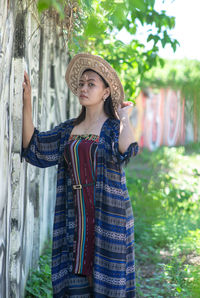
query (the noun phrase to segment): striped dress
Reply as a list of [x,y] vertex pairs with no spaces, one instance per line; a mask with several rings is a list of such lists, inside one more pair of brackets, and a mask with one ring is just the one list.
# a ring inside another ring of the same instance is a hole
[[73,185],[73,192],[75,208],[75,224],[74,247],[74,273],[88,276],[92,275],[94,254],[95,218],[95,194],[96,172],[96,159],[99,136],[93,135],[71,135],[66,145],[64,152],[64,157],[68,167]]
[[[123,167],[127,164],[131,157],[135,156],[138,151],[138,147],[137,143],[131,143],[126,152],[121,154],[118,148],[118,142],[120,126],[120,121],[116,119],[112,119],[108,118],[104,123],[101,129],[98,145],[96,163],[95,210],[95,241],[93,271],[93,287],[92,291],[95,298],[118,297],[128,298],[135,297],[135,273],[134,250],[134,220],[132,207],[127,188],[125,174]],[[53,298],[71,297],[82,298],[90,297],[91,290],[86,277],[74,274],[73,270],[74,259],[75,209],[73,194],[73,183],[64,156],[64,150],[74,126],[74,118],[61,124],[50,131],[46,132],[40,132],[35,129],[33,136],[27,149],[23,151],[22,157],[25,157],[27,162],[39,167],[46,167],[58,165],[57,172],[57,188],[53,234],[52,265],[52,274]]]

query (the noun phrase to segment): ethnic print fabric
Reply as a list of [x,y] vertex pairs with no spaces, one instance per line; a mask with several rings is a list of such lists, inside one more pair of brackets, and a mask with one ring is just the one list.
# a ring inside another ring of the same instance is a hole
[[75,208],[75,222],[74,249],[75,258],[74,273],[78,274],[82,274],[87,276],[92,275],[94,254],[94,246],[95,208],[94,210],[96,175],[96,165],[97,143],[99,139],[99,136],[93,135],[71,135],[66,145],[64,152],[64,157],[67,164],[72,179]]
[[[120,121],[113,119],[107,119],[103,124],[100,135],[98,145],[96,165],[97,176],[95,192],[95,244],[93,274],[93,287],[92,289],[94,298],[119,297],[127,298],[135,296],[135,274],[134,251],[134,220],[132,207],[127,188],[125,174],[123,167],[138,151],[138,147],[137,143],[132,143],[124,154],[121,154],[118,149],[118,144]],[[35,131],[28,148],[22,154],[28,162],[36,166],[43,167],[58,165],[57,174],[57,195],[55,209],[53,236],[52,267],[52,274],[53,294],[54,298],[71,297],[83,298],[90,297],[91,290],[86,277],[81,277],[73,273],[73,246],[75,227],[75,217],[72,184],[71,178],[64,157],[64,149],[73,128],[73,119],[65,122],[48,132],[40,133],[36,130]]]

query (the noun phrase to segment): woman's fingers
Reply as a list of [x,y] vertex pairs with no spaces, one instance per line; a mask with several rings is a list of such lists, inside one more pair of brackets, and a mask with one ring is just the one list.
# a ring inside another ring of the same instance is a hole
[[28,75],[26,71],[24,71],[24,81],[22,85],[23,89],[23,99],[24,103],[30,103],[31,101],[31,86],[30,81]]
[[26,71],[24,71],[24,80],[27,85],[30,85],[30,82],[29,77]]
[[29,84],[30,86],[30,81],[27,73],[26,72],[25,70],[24,73],[24,84],[28,86]]
[[122,106],[119,106],[117,111],[119,118],[128,117],[131,115],[133,108],[133,103],[129,101],[125,102],[124,102],[120,105]]
[[23,87],[24,91],[30,91],[31,87],[30,81],[28,75],[26,71],[24,71],[24,78]]
[[127,102],[123,102],[121,105],[122,109],[124,107],[130,106],[133,106],[133,103],[130,101],[126,101]]

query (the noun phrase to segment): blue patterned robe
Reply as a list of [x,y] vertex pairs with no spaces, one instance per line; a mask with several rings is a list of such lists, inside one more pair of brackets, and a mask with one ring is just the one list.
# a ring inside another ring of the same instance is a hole
[[[128,193],[123,165],[129,161],[131,156],[137,155],[138,147],[137,143],[132,143],[124,154],[121,154],[118,149],[118,139],[119,135],[120,121],[115,119],[107,119],[104,123],[101,130],[98,147],[97,162],[97,176],[95,198],[95,251],[93,275],[93,294],[95,298],[115,297],[135,297],[135,279],[134,256],[134,221],[131,203]],[[40,133],[35,129],[33,136],[27,149],[23,151],[22,156],[31,164],[42,168],[51,166],[58,165],[57,176],[57,190],[53,234],[52,267],[52,281],[54,298],[71,297],[91,297],[88,293],[88,281],[86,277],[74,275],[72,271],[74,259],[73,258],[73,245],[75,221],[74,205],[71,181],[63,155],[64,148],[73,128],[73,118],[61,124],[50,131]]]

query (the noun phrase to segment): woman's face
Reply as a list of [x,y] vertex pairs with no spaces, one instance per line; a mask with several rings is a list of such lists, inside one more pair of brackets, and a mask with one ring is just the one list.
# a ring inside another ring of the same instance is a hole
[[105,99],[109,96],[110,92],[110,88],[108,87],[106,88],[100,76],[96,73],[92,71],[86,71],[80,78],[79,82],[78,91],[78,97],[81,105],[87,107],[99,104],[102,104],[104,100]]

